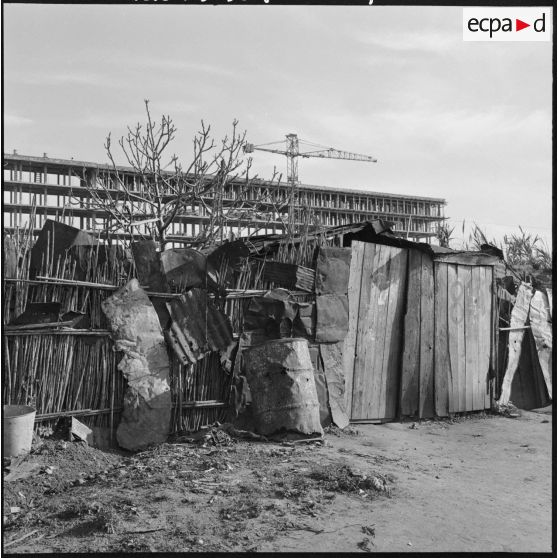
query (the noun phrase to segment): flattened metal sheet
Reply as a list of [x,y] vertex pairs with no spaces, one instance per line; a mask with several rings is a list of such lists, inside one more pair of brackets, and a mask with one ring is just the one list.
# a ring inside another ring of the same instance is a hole
[[341,294],[324,294],[316,297],[316,342],[332,342],[343,341],[348,331],[348,299],[347,295]]
[[156,243],[152,240],[135,241],[130,245],[136,266],[138,279],[141,285],[152,291],[159,292],[168,292],[168,286],[165,278],[162,272],[161,261],[161,255],[157,250]]
[[325,247],[319,248],[316,265],[316,294],[323,294],[334,293],[343,294],[347,294],[351,256],[351,248]]
[[176,248],[163,251],[160,256],[161,260],[162,269],[170,286],[183,289],[204,286],[206,283],[206,257],[200,252],[191,248]]
[[313,313],[312,305],[308,303],[298,303],[289,296],[288,292],[281,289],[277,289],[262,297],[253,297],[244,318],[244,330],[259,330],[269,339],[275,339],[293,337],[312,337],[313,331],[312,317]]
[[319,345],[310,345],[309,347],[310,355],[314,369],[314,377],[320,410],[320,422],[323,428],[332,423],[328,401],[328,397],[326,379],[321,362]]
[[320,344],[320,353],[322,358],[325,378],[326,378],[329,406],[333,422],[340,428],[345,428],[349,423],[345,407],[345,379],[343,369],[343,355],[342,353],[343,343]]

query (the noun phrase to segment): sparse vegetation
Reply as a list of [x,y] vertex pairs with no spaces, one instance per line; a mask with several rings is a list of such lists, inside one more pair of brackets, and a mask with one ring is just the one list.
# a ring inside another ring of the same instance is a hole
[[501,250],[508,267],[518,281],[538,282],[545,281],[545,277],[551,276],[552,270],[552,258],[551,251],[544,241],[537,235],[529,233],[519,226],[519,233],[505,234],[501,243],[494,239],[488,239],[487,234],[476,224],[469,237],[466,249],[480,250],[488,244]]
[[442,247],[449,248],[452,237],[455,227],[450,227],[449,224],[445,222],[438,226],[436,233],[436,237],[440,246]]

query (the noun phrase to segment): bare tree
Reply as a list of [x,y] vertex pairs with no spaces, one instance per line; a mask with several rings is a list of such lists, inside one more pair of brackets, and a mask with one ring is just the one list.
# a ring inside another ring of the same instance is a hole
[[231,223],[251,225],[256,219],[263,229],[270,223],[280,221],[284,227],[289,199],[278,197],[272,186],[280,183],[281,176],[274,172],[267,188],[252,188],[257,176],[250,176],[252,161],[249,157],[245,162],[242,156],[246,132],[239,132],[237,120],[233,121],[231,134],[217,143],[211,136],[211,128],[202,121],[201,128],[193,138],[193,158],[185,169],[174,154],[169,152],[176,133],[176,128],[170,116],[162,116],[159,123],[152,119],[148,100],[145,104],[147,122],[128,129],[127,134],[119,139],[118,144],[133,173],[132,180],[129,170],[116,165],[110,133],[104,145],[110,163],[109,168],[91,189],[91,207],[100,209],[106,220],[105,231],[109,234],[119,232],[154,239],[162,249],[168,241],[170,227],[180,216],[204,214],[205,224],[193,240],[202,245],[222,241],[229,236]]

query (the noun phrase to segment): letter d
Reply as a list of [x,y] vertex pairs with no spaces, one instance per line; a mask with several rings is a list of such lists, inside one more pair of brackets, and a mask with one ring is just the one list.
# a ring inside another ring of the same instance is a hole
[[[534,21],[533,27],[536,32],[545,32],[545,15],[546,15],[543,11],[542,17]],[[541,27],[540,28],[538,27],[539,23],[541,23]]]

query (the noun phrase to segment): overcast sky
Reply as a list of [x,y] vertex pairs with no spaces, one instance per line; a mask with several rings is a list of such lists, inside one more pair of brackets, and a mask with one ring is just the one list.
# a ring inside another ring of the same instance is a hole
[[[552,42],[464,42],[462,38],[462,8],[430,7],[190,6],[148,5],[4,5],[4,151],[105,162],[103,143],[108,131],[120,137],[127,126],[143,118],[143,100],[149,98],[154,115],[171,114],[179,130],[174,151],[187,163],[191,150],[191,139],[202,118],[212,125],[217,137],[225,133],[235,117],[253,144],[282,140],[290,131],[307,140],[377,157],[377,164],[337,160],[301,159],[298,172],[303,183],[393,193],[446,198],[446,211],[460,238],[463,219],[474,222],[498,238],[520,226],[551,241],[552,142]],[[255,152],[254,167],[262,179],[270,177],[274,166],[285,172],[285,157]]]

